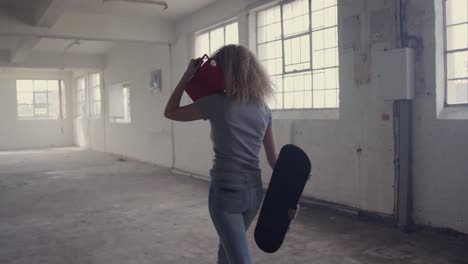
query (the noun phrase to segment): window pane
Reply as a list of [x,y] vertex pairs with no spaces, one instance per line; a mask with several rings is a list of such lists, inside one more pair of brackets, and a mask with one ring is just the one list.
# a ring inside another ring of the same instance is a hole
[[61,87],[61,108],[62,118],[65,118],[66,116],[66,93],[65,84],[63,80],[60,81]]
[[266,25],[266,11],[261,11],[257,13],[257,26],[260,27]]
[[266,31],[266,37],[264,41],[271,41],[276,40],[281,38],[281,24],[279,23],[273,23],[275,24],[270,24],[263,28],[265,29],[262,29]]
[[47,104],[48,102],[47,97],[47,93],[45,92],[34,92],[34,103],[37,104]]
[[99,86],[100,84],[100,74],[98,73],[94,73],[96,74],[91,74],[90,77],[90,83],[91,87]]
[[53,92],[48,92],[48,96],[47,100],[49,105],[57,105],[58,107],[59,103],[59,96],[57,91]]
[[294,95],[294,108],[299,109],[303,109],[305,105],[304,102],[304,91],[300,91],[302,92],[295,92]]
[[43,92],[47,91],[47,81],[45,80],[34,80],[34,91],[38,92],[43,91]]
[[313,107],[316,108],[325,108],[325,91],[320,91],[320,90],[318,91],[313,91]]
[[59,109],[58,105],[49,105],[48,112],[48,116],[52,118],[57,118],[59,115]]
[[224,45],[224,27],[221,27],[210,32],[210,53],[212,54]]
[[294,83],[293,90],[296,91],[304,91],[305,87],[304,86],[304,76],[302,75],[298,75],[294,77]]
[[324,8],[324,0],[312,0],[311,2],[312,6],[311,4],[311,10],[314,11],[320,10]]
[[237,23],[233,23],[227,26],[226,27],[226,45],[229,44],[238,44],[238,23],[236,22]]
[[47,116],[48,114],[48,108],[46,107],[35,107],[34,110],[34,115],[37,116]]
[[324,27],[324,12],[322,11],[317,11],[312,13],[312,29],[315,30],[319,29]]
[[325,92],[325,107],[328,108],[332,108],[337,107],[337,90],[328,90],[326,91]]
[[286,92],[288,93],[284,93],[284,108],[289,109],[294,108],[294,93],[290,92]]
[[294,90],[294,75],[286,75],[284,78],[284,85],[283,87],[285,92],[295,91]]
[[283,22],[284,36],[288,36],[305,32],[309,31],[309,9],[307,0],[299,0],[283,5]]
[[304,93],[304,108],[312,108],[312,91],[307,91],[305,92]]
[[195,53],[196,57],[200,57],[204,55],[204,54],[208,54],[210,53],[209,44],[209,33],[205,33],[196,37],[195,42]]
[[94,88],[93,99],[95,101],[100,101],[101,99],[101,91],[100,86],[98,86]]
[[337,5],[337,0],[323,0],[325,9],[327,7],[328,7],[332,6]]
[[337,89],[339,88],[338,79],[338,68],[331,68],[333,69],[328,69],[324,70],[325,76],[325,89]]
[[313,90],[324,90],[325,88],[325,76],[324,71],[315,71],[313,75]]
[[20,92],[26,92],[33,91],[33,81],[31,80],[17,80],[16,83],[17,87],[17,91]]
[[126,121],[130,121],[130,93],[129,88],[123,88],[122,93],[123,91],[123,110],[124,120]]
[[337,7],[335,6],[327,8],[323,11],[324,22],[323,20],[323,25],[324,27],[328,27],[332,26],[337,25]]
[[333,67],[338,65],[337,56],[338,52],[337,48],[331,48],[333,49],[328,49],[324,51],[324,61],[325,59],[324,66],[327,67]]
[[257,52],[258,59],[262,61],[263,60],[264,60],[268,58],[267,55],[267,50],[268,44],[260,44],[262,45],[258,45]]
[[468,24],[463,24],[461,25],[449,27],[447,29],[447,50],[451,50],[458,49],[468,48]]
[[447,11],[446,9],[447,24],[450,25],[464,22],[468,21],[468,1],[466,0],[448,0],[446,1],[446,5]]
[[450,104],[468,104],[468,79],[463,79],[465,80],[448,81],[447,94],[447,103]]
[[468,77],[468,51],[463,51],[465,52],[459,52],[447,54],[447,75],[449,79],[454,78],[461,78]]
[[309,34],[301,37],[296,38],[288,39],[284,41],[285,47],[285,57],[286,71],[291,71],[309,69],[310,67],[310,40]]
[[313,50],[320,50],[324,49],[324,31],[322,30],[318,31],[316,31],[312,33],[312,40]]
[[50,91],[58,91],[58,80],[51,80],[47,81],[47,90]]
[[33,93],[31,92],[18,92],[17,95],[17,103],[20,104],[28,104],[32,105],[34,101],[33,100]]
[[322,50],[318,50],[320,51],[314,51],[313,54],[313,69],[320,69],[324,67],[324,51]]
[[329,28],[325,30],[323,30],[324,34],[323,35],[323,48],[328,48],[337,47],[338,45],[337,31],[337,27],[332,27],[334,28]]
[[261,27],[259,27],[257,31],[257,43],[261,44],[262,43],[266,42],[267,37],[267,33],[266,31],[267,27],[265,26]]
[[92,107],[92,112],[95,117],[100,116],[101,112],[101,102],[93,102]]
[[18,117],[33,117],[34,113],[33,112],[33,105],[18,105]]
[[282,76],[277,77],[272,79],[274,86],[275,93],[279,93],[283,91],[283,80]]

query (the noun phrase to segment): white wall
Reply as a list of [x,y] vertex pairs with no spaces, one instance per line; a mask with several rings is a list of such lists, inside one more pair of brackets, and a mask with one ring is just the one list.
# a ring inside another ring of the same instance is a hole
[[[85,123],[86,136],[84,140],[86,145],[93,149],[119,154],[128,157],[150,162],[167,167],[172,167],[172,146],[171,123],[163,117],[163,110],[170,94],[170,47],[162,45],[158,46],[146,44],[123,44],[115,47],[109,52],[103,74],[105,91],[103,97],[104,101],[103,115],[107,118],[78,120],[74,121]],[[108,119],[109,99],[108,92],[111,85],[125,82],[130,83],[130,94],[131,124],[110,123]],[[162,69],[162,92],[151,92],[149,88],[150,80],[150,72],[157,69]]]
[[[393,214],[394,194],[393,139],[392,120],[381,120],[382,113],[392,115],[392,104],[376,99],[375,87],[369,84],[357,85],[354,76],[355,64],[358,60],[357,51],[340,49],[340,99],[341,103],[339,112],[332,113],[329,119],[330,111],[315,110],[290,114],[290,118],[275,114],[274,125],[278,147],[288,143],[297,144],[307,152],[313,163],[313,177],[306,187],[305,194],[307,196],[348,205],[367,210],[387,214]],[[192,32],[239,15],[241,43],[247,46],[247,14],[245,8],[251,1],[219,1],[214,4],[186,18],[177,25],[178,38],[173,51],[173,83],[175,84],[183,72],[190,56],[191,36]],[[209,127],[207,122],[175,123],[174,139],[175,143],[175,167],[207,176],[212,162],[211,143],[209,139]],[[361,1],[356,0],[350,3],[339,1],[340,19],[355,14],[361,14]],[[264,178],[267,182],[271,172],[262,156],[262,166],[264,170]],[[384,6],[384,1],[372,1],[370,8]],[[360,146],[363,151],[360,155],[355,151]],[[355,32],[356,38],[360,37],[359,32]],[[360,32],[366,32],[364,27]]]
[[[419,48],[418,62],[416,98],[414,102],[414,126],[413,130],[414,148],[414,216],[417,223],[439,227],[451,228],[468,234],[468,139],[468,122],[467,118],[468,108],[460,109],[459,113],[465,113],[465,119],[450,119],[451,115],[456,113],[447,114],[448,109],[443,109],[442,103],[444,87],[443,50],[442,21],[442,0],[436,0],[434,5],[430,4],[425,0],[411,0],[409,6],[408,20],[409,28],[409,33],[415,37],[410,44]],[[457,118],[457,114],[451,117]]]
[[[0,150],[4,150],[68,146],[73,145],[72,103],[71,89],[71,72],[58,71],[54,70],[27,70],[7,68],[2,68],[0,71],[0,120],[2,120],[0,127]],[[66,86],[66,95],[67,115],[65,120],[17,120],[16,90],[16,78],[37,79],[63,79]]]

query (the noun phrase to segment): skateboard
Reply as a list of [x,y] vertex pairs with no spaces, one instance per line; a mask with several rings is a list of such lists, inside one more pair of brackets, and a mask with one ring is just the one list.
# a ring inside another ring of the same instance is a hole
[[303,192],[306,183],[310,176],[311,168],[311,163],[308,157],[304,151],[295,145],[287,144],[281,150],[272,175],[259,216],[255,230],[254,236],[256,243],[260,249],[268,253],[274,253],[280,248],[283,242],[291,221],[289,214],[289,209],[295,209]]

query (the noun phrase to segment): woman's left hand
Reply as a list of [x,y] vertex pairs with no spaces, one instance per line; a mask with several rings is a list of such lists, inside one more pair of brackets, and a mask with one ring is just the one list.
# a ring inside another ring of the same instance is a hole
[[300,209],[300,207],[301,206],[297,205],[296,209],[289,209],[289,216],[291,220],[295,220],[296,219]]

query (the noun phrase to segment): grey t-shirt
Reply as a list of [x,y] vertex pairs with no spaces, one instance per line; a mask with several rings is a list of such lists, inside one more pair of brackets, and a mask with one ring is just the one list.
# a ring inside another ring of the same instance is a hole
[[215,157],[211,174],[239,172],[241,171],[259,173],[260,171],[258,155],[262,145],[266,129],[271,121],[271,111],[264,103],[257,102],[241,103],[224,94],[214,94],[216,95],[207,96],[195,101],[194,105],[200,113],[203,119],[210,121],[211,127],[211,138],[213,142]]

